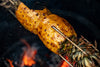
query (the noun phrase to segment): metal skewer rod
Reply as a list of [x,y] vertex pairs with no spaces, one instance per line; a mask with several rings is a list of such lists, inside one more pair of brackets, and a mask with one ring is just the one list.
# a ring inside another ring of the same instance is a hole
[[[13,11],[9,9],[11,6],[12,3],[14,5],[14,3],[10,0],[3,1],[3,0],[2,1],[4,2],[0,3],[0,7],[1,6],[5,7],[16,19],[16,17]],[[11,4],[10,5],[5,5],[9,2],[11,2]]]
[[8,1],[12,3],[11,4],[15,5],[13,4],[15,3],[11,0]]
[[84,51],[78,46],[73,42],[65,35],[59,30],[54,26],[51,26],[52,28],[64,37],[71,43],[76,47],[82,52],[85,54],[88,54]]
[[16,15],[12,12],[14,11],[11,11],[9,8],[8,10],[16,19]]
[[74,66],[69,62],[60,54],[59,55],[60,57],[72,67]]

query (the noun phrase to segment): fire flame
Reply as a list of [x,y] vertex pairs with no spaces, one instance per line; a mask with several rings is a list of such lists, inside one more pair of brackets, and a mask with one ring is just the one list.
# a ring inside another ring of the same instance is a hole
[[10,67],[14,67],[12,63],[14,62],[9,59],[5,59],[9,62],[10,66]]
[[[63,62],[61,66],[62,67],[70,67],[68,63],[64,61]],[[69,61],[68,57],[67,56],[65,57],[67,61]]]
[[36,62],[34,61],[36,53],[37,53],[37,50],[33,50],[30,45],[25,41],[27,40],[22,39],[21,40],[27,47],[27,49],[24,49],[24,52],[22,60],[23,62],[22,63],[23,67],[24,65],[29,66],[33,66],[31,65],[36,64]]
[[[28,55],[26,51],[25,54],[24,53],[23,60],[22,61],[24,62],[24,65],[26,65],[26,66],[32,66],[33,64],[37,63],[33,60],[34,58],[33,57],[34,57],[37,51],[34,51],[31,53],[31,56]],[[32,57],[32,56],[34,56]]]

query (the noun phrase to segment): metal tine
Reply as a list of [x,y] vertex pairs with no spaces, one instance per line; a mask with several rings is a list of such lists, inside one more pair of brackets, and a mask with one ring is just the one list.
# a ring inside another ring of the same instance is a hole
[[2,6],[6,8],[8,8],[12,5],[5,5],[10,1],[6,0],[1,0],[2,2],[1,1],[0,6]]
[[72,67],[74,66],[69,62],[60,54],[59,55],[60,57]]
[[76,47],[83,53],[86,55],[88,54],[84,51],[78,46],[73,42],[65,35],[59,30],[54,26],[51,26],[52,28],[64,37],[71,43]]
[[2,6],[6,8],[6,10],[7,8],[9,12],[16,18],[16,17],[13,11],[9,9],[11,7],[11,3],[10,5],[5,5],[9,2],[13,3],[12,4],[14,3],[10,0],[1,0],[4,2],[0,3],[0,6]]
[[[85,37],[81,35],[81,36],[87,43],[91,44],[86,38],[83,38]],[[98,53],[99,51],[92,43],[92,46]],[[95,40],[95,44],[96,46],[96,42]]]
[[9,7],[10,9],[11,5],[3,5],[1,2],[0,6],[2,6],[8,9]]
[[8,10],[16,19],[16,16],[13,11],[12,12],[9,8]]
[[12,3],[11,4],[15,5],[13,4],[15,3],[11,0],[8,1]]
[[2,2],[0,4],[1,6],[5,5],[10,1],[6,0],[1,0]]
[[2,1],[1,5],[5,5],[9,2],[12,2],[10,3],[14,5],[14,2],[11,0],[0,0]]
[[8,2],[4,2],[0,3],[1,6],[7,5],[5,4]]

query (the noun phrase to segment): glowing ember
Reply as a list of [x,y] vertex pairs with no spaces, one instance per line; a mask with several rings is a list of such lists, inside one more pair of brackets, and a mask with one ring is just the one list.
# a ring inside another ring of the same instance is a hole
[[30,46],[25,40],[21,40],[27,47],[27,49],[24,49],[24,54],[22,60],[23,61],[22,66],[26,65],[27,66],[31,66],[37,62],[34,61],[35,57],[35,56],[37,52],[37,50],[33,50]]
[[10,67],[14,67],[12,63],[14,62],[8,59],[5,59],[9,62],[10,66]]
[[[70,67],[68,63],[64,61],[63,62],[61,66],[62,67]],[[65,57],[67,61],[69,61],[68,57],[67,56]]]
[[31,54],[31,56],[29,56],[26,51],[25,54],[23,57],[23,59],[24,65],[29,66],[31,66],[36,63],[33,59],[34,59],[32,56],[35,56],[36,52],[37,51],[33,51]]

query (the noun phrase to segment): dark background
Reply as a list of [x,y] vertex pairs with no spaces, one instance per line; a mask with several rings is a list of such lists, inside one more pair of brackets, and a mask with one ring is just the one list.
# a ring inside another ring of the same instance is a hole
[[[62,17],[63,17],[69,21],[75,29],[78,34],[78,36],[82,35],[84,36],[93,43],[94,40],[97,40],[98,44],[98,48],[100,48],[100,44],[99,46],[100,40],[100,24],[99,26],[100,20],[100,0],[22,0],[26,5],[32,9],[44,9],[42,8],[47,7],[50,11],[51,9],[51,12],[56,14]],[[21,38],[25,38],[26,40],[30,39],[32,43],[32,39],[33,41],[35,36],[39,41],[39,38],[35,35],[32,33],[31,33],[23,28],[17,20],[17,19],[12,16],[6,9],[0,6],[0,55],[4,54],[7,50],[13,46],[16,42],[20,41]],[[30,41],[29,42],[30,44]]]

